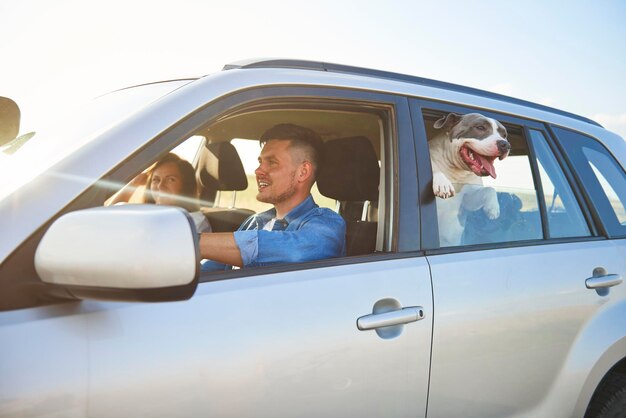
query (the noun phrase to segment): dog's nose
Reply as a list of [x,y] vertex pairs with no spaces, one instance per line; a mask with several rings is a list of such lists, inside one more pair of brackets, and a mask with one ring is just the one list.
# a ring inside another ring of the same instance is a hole
[[505,140],[498,140],[497,143],[497,147],[500,155],[504,155],[508,153],[511,149],[511,146],[509,142]]

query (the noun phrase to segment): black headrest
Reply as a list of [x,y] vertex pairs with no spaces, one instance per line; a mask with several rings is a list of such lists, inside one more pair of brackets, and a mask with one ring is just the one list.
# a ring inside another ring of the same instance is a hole
[[240,158],[234,146],[228,142],[219,143],[208,144],[202,150],[199,159],[197,171],[197,178],[201,188],[214,191],[238,191],[245,190],[249,184]]
[[325,162],[317,178],[318,190],[325,196],[341,201],[377,201],[380,175],[380,170],[376,154],[369,139],[362,136],[357,136],[327,141],[324,145],[324,158]]

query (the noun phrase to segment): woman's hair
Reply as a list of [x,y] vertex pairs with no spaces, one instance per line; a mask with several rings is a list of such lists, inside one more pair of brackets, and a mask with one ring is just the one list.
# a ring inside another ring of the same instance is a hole
[[173,163],[177,166],[180,173],[182,184],[182,188],[180,194],[180,198],[176,204],[190,212],[199,211],[198,192],[198,188],[195,170],[191,164],[174,153],[169,153],[155,163],[149,170],[145,193],[144,192],[143,203],[155,203],[151,188],[154,171],[159,167],[168,163]]

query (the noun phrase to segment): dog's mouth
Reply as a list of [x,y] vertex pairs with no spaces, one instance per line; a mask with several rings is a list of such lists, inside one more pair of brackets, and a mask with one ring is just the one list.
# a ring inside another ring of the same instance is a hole
[[493,163],[496,157],[490,157],[476,153],[467,146],[463,146],[460,150],[461,157],[471,170],[474,173],[478,176],[490,176],[495,179],[496,177],[495,167],[494,167]]

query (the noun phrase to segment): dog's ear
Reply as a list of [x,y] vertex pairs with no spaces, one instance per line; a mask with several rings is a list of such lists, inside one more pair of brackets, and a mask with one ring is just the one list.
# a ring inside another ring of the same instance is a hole
[[454,126],[461,120],[462,116],[454,113],[449,113],[449,114],[441,118],[434,123],[433,127],[437,129],[439,129],[444,128],[449,129]]

